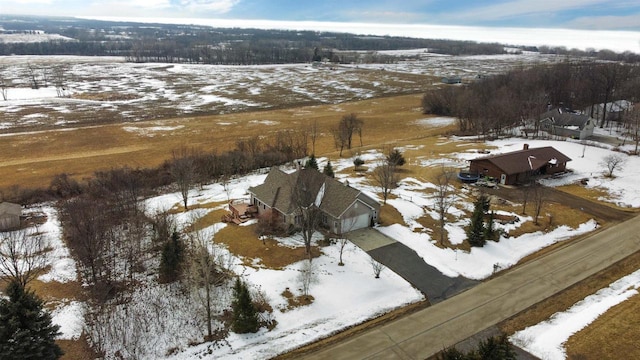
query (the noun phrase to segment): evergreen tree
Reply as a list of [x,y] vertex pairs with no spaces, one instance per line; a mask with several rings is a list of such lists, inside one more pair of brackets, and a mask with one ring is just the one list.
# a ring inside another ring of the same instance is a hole
[[184,249],[178,233],[174,231],[170,239],[164,244],[162,249],[160,266],[159,271],[159,281],[162,283],[167,283],[176,281],[179,278]]
[[515,360],[517,357],[509,342],[507,337],[504,333],[503,335],[496,337],[492,337],[480,342],[478,346],[478,354],[481,360]]
[[356,157],[353,161],[354,166],[354,170],[356,171],[358,170],[360,166],[364,165],[365,161],[359,157]]
[[485,237],[484,214],[484,208],[486,201],[484,195],[481,195],[476,201],[474,205],[474,210],[471,219],[471,223],[469,228],[467,232],[468,240],[471,246],[482,247],[486,241]]
[[237,333],[253,333],[257,332],[259,328],[257,311],[253,303],[246,283],[237,278],[234,286],[234,290],[232,306],[233,313],[232,326],[233,331]]
[[312,169],[318,170],[318,164],[314,154],[311,154],[310,158],[307,161],[305,165],[305,168],[314,168]]
[[335,176],[335,174],[330,161],[329,160],[323,170],[323,173],[328,176],[334,178]]
[[59,326],[52,324],[51,315],[44,310],[42,300],[15,281],[10,281],[5,292],[9,299],[0,299],[0,359],[58,359],[62,354],[62,350],[55,342],[55,338],[59,333]]
[[400,150],[393,148],[390,152],[387,157],[387,162],[391,165],[399,166],[403,166],[406,162],[405,158]]
[[451,347],[441,351],[437,356],[437,360],[465,360],[469,358],[463,353],[454,347]]
[[439,360],[515,360],[517,357],[514,350],[509,343],[507,336],[503,334],[504,335],[489,338],[478,343],[477,348],[466,353],[461,352],[454,347],[443,350],[435,357]]
[[496,240],[496,233],[494,221],[494,212],[492,211],[491,210],[489,219],[487,222],[485,226],[485,230],[484,239],[487,240]]

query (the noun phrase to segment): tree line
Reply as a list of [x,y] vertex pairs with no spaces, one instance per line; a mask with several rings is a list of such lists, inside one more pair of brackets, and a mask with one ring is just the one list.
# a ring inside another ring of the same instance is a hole
[[12,21],[11,17],[4,16],[0,21],[6,29],[22,31],[35,29],[68,37],[71,41],[52,41],[33,43],[0,43],[0,55],[46,55],[125,56],[129,61],[142,62],[176,62],[218,64],[266,64],[310,62],[326,59],[333,62],[351,62],[357,59],[355,51],[368,51],[372,53],[357,57],[358,62],[378,60],[378,56],[371,56],[375,51],[426,48],[435,53],[456,55],[499,54],[506,52],[501,44],[435,39],[424,39],[388,36],[365,36],[343,33],[304,31],[224,28],[190,25],[156,24],[143,24],[128,22],[115,22],[73,19],[14,17],[21,21]]
[[[512,127],[530,123],[537,129],[539,125],[540,116],[551,107],[560,107],[579,110],[588,109],[587,113],[593,117],[594,105],[623,99],[635,102],[640,98],[640,69],[637,65],[614,62],[575,61],[551,65],[540,65],[526,69],[516,69],[503,74],[479,80],[464,86],[448,86],[426,93],[421,101],[424,113],[458,117],[459,132],[471,134],[499,136]],[[598,125],[603,127],[608,120],[604,113]]]

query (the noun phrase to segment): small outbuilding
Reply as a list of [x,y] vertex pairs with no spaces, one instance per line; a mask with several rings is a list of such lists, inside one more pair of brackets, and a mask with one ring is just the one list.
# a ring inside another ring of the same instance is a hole
[[19,228],[21,223],[20,219],[22,214],[22,207],[18,204],[11,203],[7,202],[0,202],[0,231],[4,231]]
[[481,176],[496,178],[502,185],[511,185],[521,183],[525,183],[536,177],[556,174],[566,171],[566,163],[572,160],[564,154],[552,147],[530,148],[526,143],[522,150],[501,154],[483,157],[471,160],[469,172]]

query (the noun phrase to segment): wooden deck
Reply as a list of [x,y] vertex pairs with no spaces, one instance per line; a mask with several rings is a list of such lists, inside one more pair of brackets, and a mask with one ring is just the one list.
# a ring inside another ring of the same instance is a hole
[[229,207],[230,213],[223,216],[222,221],[227,222],[238,224],[243,223],[252,219],[257,215],[258,211],[257,207],[243,201],[239,201],[229,201]]

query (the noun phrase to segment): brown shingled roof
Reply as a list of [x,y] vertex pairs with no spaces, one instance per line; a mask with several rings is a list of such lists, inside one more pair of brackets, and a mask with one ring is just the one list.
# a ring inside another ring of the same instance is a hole
[[541,168],[554,159],[559,163],[564,163],[572,160],[559,151],[552,147],[543,147],[539,148],[532,148],[501,154],[478,158],[470,161],[485,160],[489,161],[502,170],[506,174],[510,175],[536,170]]
[[311,204],[315,200],[324,185],[324,193],[321,200],[319,208],[323,211],[336,218],[340,217],[357,198],[361,195],[360,191],[323,174],[314,169],[304,169],[288,174],[274,167],[267,176],[264,183],[255,187],[249,189],[259,200],[285,214],[292,214],[296,209],[296,204],[294,203],[295,191],[303,187],[308,188],[308,193]]

